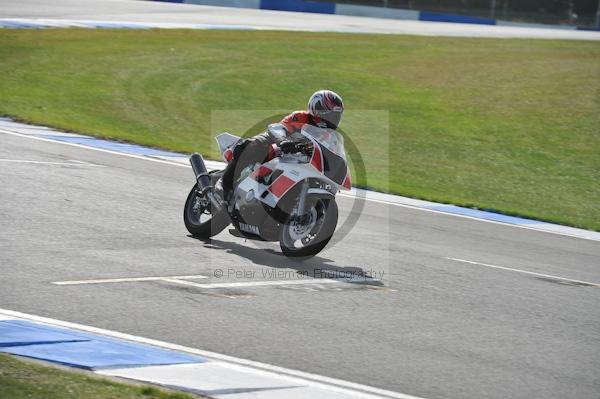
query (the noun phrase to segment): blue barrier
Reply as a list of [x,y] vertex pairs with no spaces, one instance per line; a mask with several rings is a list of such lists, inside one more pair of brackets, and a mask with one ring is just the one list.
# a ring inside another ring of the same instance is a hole
[[425,12],[421,11],[418,19],[422,21],[439,22],[464,23],[473,24],[496,25],[496,20],[490,19],[472,17],[466,16],[429,12]]
[[260,7],[262,9],[285,11],[304,12],[312,13],[335,14],[335,3],[294,0],[261,0]]

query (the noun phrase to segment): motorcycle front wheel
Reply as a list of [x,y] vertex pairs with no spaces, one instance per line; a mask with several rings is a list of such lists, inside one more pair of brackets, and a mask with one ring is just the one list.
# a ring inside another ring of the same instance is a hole
[[194,237],[205,239],[216,235],[225,229],[229,225],[230,221],[226,212],[222,211],[212,215],[210,202],[203,199],[198,192],[196,184],[194,185],[187,198],[184,209],[184,222],[187,229]]
[[280,246],[283,253],[286,257],[301,259],[307,259],[316,255],[324,248],[330,240],[335,230],[337,224],[338,214],[337,203],[331,199],[315,198],[313,199],[307,198],[306,205],[310,204],[307,214],[302,217],[295,215],[289,215],[281,228],[280,237]]

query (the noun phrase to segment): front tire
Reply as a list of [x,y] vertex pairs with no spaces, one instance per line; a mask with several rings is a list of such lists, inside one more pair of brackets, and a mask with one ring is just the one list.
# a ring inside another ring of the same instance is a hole
[[302,260],[310,258],[319,253],[329,242],[336,228],[338,216],[338,209],[335,200],[331,199],[315,198],[313,199],[307,198],[307,204],[312,204],[309,211],[307,220],[299,222],[295,216],[291,215],[287,217],[286,221],[281,228],[280,237],[280,246],[283,253],[286,257]]
[[198,192],[196,184],[194,185],[187,198],[184,209],[184,222],[187,229],[194,237],[206,239],[218,234],[226,228],[230,222],[226,210],[213,215],[211,211],[211,204],[207,201],[203,201]]

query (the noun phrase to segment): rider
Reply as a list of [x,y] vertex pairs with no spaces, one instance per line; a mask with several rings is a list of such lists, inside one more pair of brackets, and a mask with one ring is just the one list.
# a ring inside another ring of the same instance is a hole
[[295,111],[284,118],[281,122],[286,131],[286,139],[278,139],[268,132],[262,133],[238,143],[233,150],[233,157],[225,169],[221,182],[217,183],[216,192],[221,195],[223,199],[228,199],[232,192],[234,179],[247,166],[256,163],[262,163],[272,157],[272,144],[276,144],[284,152],[294,152],[296,142],[304,140],[303,136],[294,133],[299,132],[304,124],[325,128],[337,129],[340,122],[344,109],[342,98],[334,92],[329,90],[321,90],[314,93],[309,99],[307,111]]

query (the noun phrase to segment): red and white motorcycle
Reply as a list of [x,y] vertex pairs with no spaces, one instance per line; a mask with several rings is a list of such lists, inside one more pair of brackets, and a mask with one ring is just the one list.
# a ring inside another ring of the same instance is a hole
[[[231,223],[235,229],[229,231],[234,235],[251,239],[267,241],[279,241],[284,256],[296,258],[307,258],[316,255],[327,245],[336,228],[338,213],[335,197],[340,189],[350,190],[351,184],[342,136],[335,130],[304,125],[300,133],[304,137],[303,144],[297,145],[293,153],[283,153],[278,149],[278,156],[262,164],[251,165],[242,171],[234,184],[234,194],[226,205],[214,198],[213,187],[222,175],[223,171],[208,172],[201,156],[195,152],[190,158],[197,182],[189,193],[184,210],[184,221],[187,229],[194,237],[209,238],[219,233]],[[216,137],[224,160],[231,160],[233,147],[242,139],[226,132]],[[281,124],[272,124],[267,131],[276,138],[285,138],[285,130]]]

